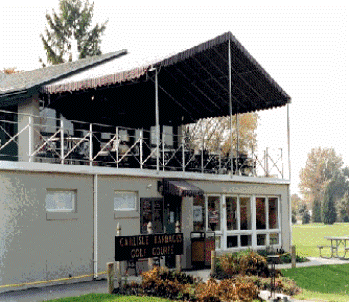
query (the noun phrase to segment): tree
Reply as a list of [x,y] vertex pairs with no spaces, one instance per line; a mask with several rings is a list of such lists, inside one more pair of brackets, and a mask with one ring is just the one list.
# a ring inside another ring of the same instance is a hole
[[321,201],[316,199],[313,201],[312,210],[312,221],[315,222],[322,222],[322,218],[321,211],[322,213],[321,205]]
[[[78,51],[80,59],[88,56],[99,55],[101,54],[100,46],[101,40],[101,36],[106,28],[107,21],[100,25],[98,24],[91,28],[92,19],[93,15],[94,3],[90,4],[88,0],[59,0],[59,11],[58,15],[53,9],[52,16],[46,13],[46,17],[49,29],[46,26],[45,35],[41,35],[41,37],[46,54],[48,63],[53,65],[73,60],[73,52]],[[41,58],[39,62],[43,62]]]
[[337,220],[340,222],[349,222],[349,193],[347,192],[346,192],[342,199],[337,202]]
[[298,194],[295,193],[291,195],[291,206],[292,210],[298,211],[297,210],[299,206],[302,202],[302,201]]
[[309,154],[307,159],[305,168],[301,169],[300,176],[300,182],[299,187],[302,194],[303,194],[304,200],[308,205],[312,205],[314,201],[322,201],[324,196],[324,192],[327,185],[334,175],[339,172],[343,164],[342,157],[336,154],[333,148],[323,148],[319,147],[317,148],[313,148]]
[[230,134],[230,117],[220,117],[201,119],[196,123],[187,125],[186,130],[186,134],[192,149],[199,150],[203,149],[209,152],[225,155],[229,154],[231,150],[231,141],[233,148],[233,154],[235,157],[237,142],[239,145],[239,153],[247,154],[255,148],[256,148],[256,132],[258,121],[258,113],[247,113],[239,115],[238,120],[238,132],[236,125],[236,116],[233,116],[232,123],[232,138]]
[[322,219],[323,223],[328,224],[333,224],[336,220],[335,196],[334,185],[334,181],[331,181],[327,186],[325,190],[323,203],[322,208]]

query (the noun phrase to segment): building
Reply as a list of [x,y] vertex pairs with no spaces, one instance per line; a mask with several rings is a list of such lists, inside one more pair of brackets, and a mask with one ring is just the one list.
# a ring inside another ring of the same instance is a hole
[[[244,48],[231,33],[226,33],[214,39],[172,56],[140,64],[125,50],[32,71],[2,76],[0,83],[0,192],[0,286],[29,282],[87,275],[95,278],[115,256],[114,245],[117,223],[122,227],[122,235],[134,235],[145,233],[148,222],[152,222],[154,232],[173,233],[178,220],[184,235],[183,268],[191,268],[191,232],[214,232],[217,251],[235,251],[248,248],[263,249],[270,245],[289,250],[291,243],[290,181],[276,161],[268,162],[270,156],[258,157],[253,149],[239,147],[239,136],[235,141],[227,139],[239,126],[239,120],[233,125],[233,118],[245,113],[288,106],[291,99]],[[202,136],[192,136],[196,129],[193,123],[205,118],[214,127],[220,127],[212,118],[226,116],[229,121],[229,128],[217,132],[222,134],[218,140],[205,132],[196,131]],[[270,172],[271,168],[277,168],[277,176]],[[229,148],[223,152],[223,145],[228,143]],[[166,264],[171,265],[171,257],[167,257]]]

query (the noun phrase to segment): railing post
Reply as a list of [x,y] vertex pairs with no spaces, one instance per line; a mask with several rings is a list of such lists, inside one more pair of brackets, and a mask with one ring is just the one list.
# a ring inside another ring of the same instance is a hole
[[60,133],[61,149],[60,155],[61,157],[61,164],[64,164],[64,122],[62,117],[61,115],[60,122]]
[[140,168],[143,169],[143,129],[141,129],[140,132],[140,146],[139,151],[140,149],[139,153],[140,151]]
[[119,139],[119,131],[117,126],[116,129],[116,153],[117,169],[119,166],[119,142],[120,144]]
[[[153,258],[148,258],[148,269],[151,270],[152,270],[154,266],[154,262]],[[150,221],[147,226],[147,233],[149,234],[153,234],[153,229],[152,224]]]
[[[122,262],[118,261],[116,263],[116,270],[117,280],[119,288],[121,287],[121,280],[122,276],[121,267],[121,263]],[[116,232],[116,236],[121,236],[121,227],[119,223],[117,225]]]
[[211,250],[211,275],[214,275],[216,271],[216,252],[215,250]]
[[[177,272],[181,272],[181,255],[177,255],[175,256],[176,262],[175,260],[176,264],[176,270]],[[181,231],[180,227],[180,223],[181,222],[177,221],[175,227],[175,233],[180,233]]]
[[89,130],[89,156],[90,166],[94,165],[93,164],[93,127],[92,123],[90,123]]
[[181,141],[182,147],[182,169],[184,173],[185,171],[185,138],[183,134],[182,137],[182,143]]
[[34,138],[33,133],[34,135],[33,126],[34,128],[33,122],[33,118],[30,114],[29,116],[29,143],[28,147],[29,157],[29,162],[32,162],[33,146],[34,140]]

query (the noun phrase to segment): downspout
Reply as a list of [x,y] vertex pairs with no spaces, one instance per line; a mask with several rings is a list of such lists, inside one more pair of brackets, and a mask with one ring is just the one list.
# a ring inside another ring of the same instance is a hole
[[94,173],[93,178],[93,217],[94,215],[93,226],[94,231],[93,240],[93,264],[94,268],[93,269],[94,279],[97,279],[98,275],[98,175]]

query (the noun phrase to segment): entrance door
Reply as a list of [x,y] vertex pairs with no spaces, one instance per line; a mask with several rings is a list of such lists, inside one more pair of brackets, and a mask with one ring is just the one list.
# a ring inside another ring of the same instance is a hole
[[[178,220],[181,224],[181,209],[182,197],[178,196],[169,195],[165,195],[164,198],[164,221],[165,233],[170,234],[176,233],[175,232],[175,225]],[[165,259],[165,265],[169,268],[174,268],[175,266],[175,256],[166,256]]]

